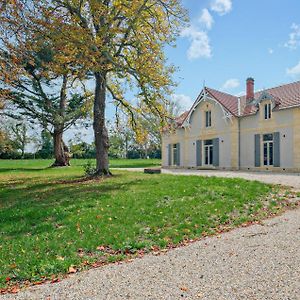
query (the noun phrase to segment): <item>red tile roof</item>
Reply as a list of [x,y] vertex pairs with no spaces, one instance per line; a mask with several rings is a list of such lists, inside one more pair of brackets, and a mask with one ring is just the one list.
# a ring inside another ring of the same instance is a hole
[[177,126],[181,126],[186,118],[189,112],[190,111],[185,111],[187,112],[182,113],[179,117],[175,118],[175,123],[176,121]]
[[238,97],[232,95],[216,90],[209,88],[205,88],[208,94],[214,98],[221,104],[231,113],[234,115],[238,115]]
[[[275,101],[276,105],[275,109],[278,110],[296,106],[300,106],[300,81],[295,82],[287,84],[257,92],[254,95],[254,99],[258,100],[262,94],[262,93],[266,93],[272,96]],[[258,111],[258,106],[254,104],[246,104],[246,95],[241,96],[239,97],[210,88],[205,87],[205,91],[216,100],[227,110],[234,116],[238,116],[238,98],[240,98],[242,111],[241,112],[241,116],[245,116],[254,114]],[[181,126],[188,115],[190,111],[187,111],[176,119],[178,126]]]

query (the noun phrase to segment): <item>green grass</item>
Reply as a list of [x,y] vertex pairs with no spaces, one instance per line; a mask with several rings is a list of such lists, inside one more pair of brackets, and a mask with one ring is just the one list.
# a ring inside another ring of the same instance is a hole
[[[50,159],[22,160],[0,160],[0,172],[4,172],[9,171],[16,169],[21,170],[22,168],[25,172],[28,169],[44,169],[50,166],[54,161]],[[160,159],[110,159],[110,168],[140,168],[158,166],[162,163]],[[70,163],[72,167],[77,167],[78,170],[82,170],[82,167],[88,163],[89,161],[95,164],[95,159],[71,159]]]
[[[213,232],[221,225],[234,226],[254,219],[256,214],[264,207],[274,207],[280,205],[270,196],[275,190],[270,185],[238,179],[208,178],[193,176],[151,175],[134,172],[114,171],[115,176],[107,180],[76,182],[83,174],[83,161],[74,161],[72,167],[55,169],[41,169],[49,165],[49,161],[0,161],[0,287],[6,286],[6,278],[11,277],[10,284],[28,280],[33,282],[68,272],[70,265],[80,269],[85,268],[96,261],[108,262],[122,259],[129,253],[135,254],[139,249],[147,251],[154,247],[163,248],[170,244],[176,244],[186,239],[194,239]],[[113,161],[112,166],[131,165],[137,162],[121,161]],[[146,166],[141,160],[138,164]],[[271,199],[266,203],[266,198]]]

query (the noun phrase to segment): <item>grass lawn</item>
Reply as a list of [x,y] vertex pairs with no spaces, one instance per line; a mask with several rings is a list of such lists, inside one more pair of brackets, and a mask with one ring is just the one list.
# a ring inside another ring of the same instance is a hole
[[[122,259],[129,254],[133,255],[179,243],[186,239],[194,239],[212,233],[221,225],[231,227],[258,218],[258,213],[267,214],[266,210],[276,210],[283,205],[278,197],[273,195],[278,189],[266,184],[238,179],[209,178],[192,176],[151,175],[136,172],[114,171],[114,177],[105,180],[76,182],[83,174],[83,161],[73,161],[73,167],[54,169],[41,169],[49,165],[49,161],[0,161],[0,287],[27,281],[35,282],[89,267],[95,263],[114,261]],[[138,162],[112,161],[112,166],[128,166]],[[145,162],[139,161],[140,166],[146,166]]]
[[[26,169],[43,169],[49,167],[55,160],[47,159],[25,160],[0,160],[0,172],[9,171],[13,169],[22,169],[26,172]],[[110,159],[110,168],[140,168],[158,166],[162,163],[160,159]],[[71,159],[70,163],[71,163],[72,167],[77,167],[77,169],[82,171],[83,166],[86,165],[89,161],[95,164],[95,159]]]

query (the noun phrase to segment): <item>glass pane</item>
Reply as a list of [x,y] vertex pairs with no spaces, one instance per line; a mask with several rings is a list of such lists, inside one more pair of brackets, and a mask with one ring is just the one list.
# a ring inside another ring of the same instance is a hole
[[213,146],[210,146],[209,148],[210,152],[209,150],[210,154],[210,159],[209,164],[212,165],[213,163]]
[[264,165],[268,165],[268,153],[267,155],[268,149],[268,144],[266,143],[264,143]]
[[264,134],[263,137],[263,141],[273,141],[273,134]]
[[208,153],[208,147],[205,147],[205,163],[207,166],[209,162]]
[[265,110],[264,112],[265,114],[265,119],[269,118],[268,117],[268,111],[267,113],[268,109],[268,105],[266,105],[264,106]]
[[177,151],[176,146],[173,150],[173,164],[176,165],[177,165]]
[[273,165],[273,142],[270,142],[269,145],[269,165]]
[[205,143],[203,144],[208,145],[212,145],[213,144],[213,140],[207,140],[203,142]]

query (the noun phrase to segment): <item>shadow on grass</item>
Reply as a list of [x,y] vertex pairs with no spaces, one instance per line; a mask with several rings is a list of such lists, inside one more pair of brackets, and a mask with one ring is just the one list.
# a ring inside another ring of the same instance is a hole
[[36,184],[20,188],[16,191],[11,189],[1,192],[5,199],[2,204],[6,204],[0,211],[0,226],[9,229],[6,236],[12,237],[24,234],[28,234],[32,235],[50,231],[54,229],[57,224],[64,223],[68,217],[78,213],[78,211],[97,207],[99,201],[106,203],[112,198],[111,192],[118,191],[126,192],[132,186],[140,183],[135,180],[131,180],[124,182],[110,184],[109,180],[95,181],[96,180],[85,181],[81,184],[75,183],[73,179],[71,184],[67,184],[55,182]]
[[40,171],[44,171],[51,168],[52,167],[47,167],[43,168],[0,168],[0,173],[3,173],[13,171],[31,172]]

